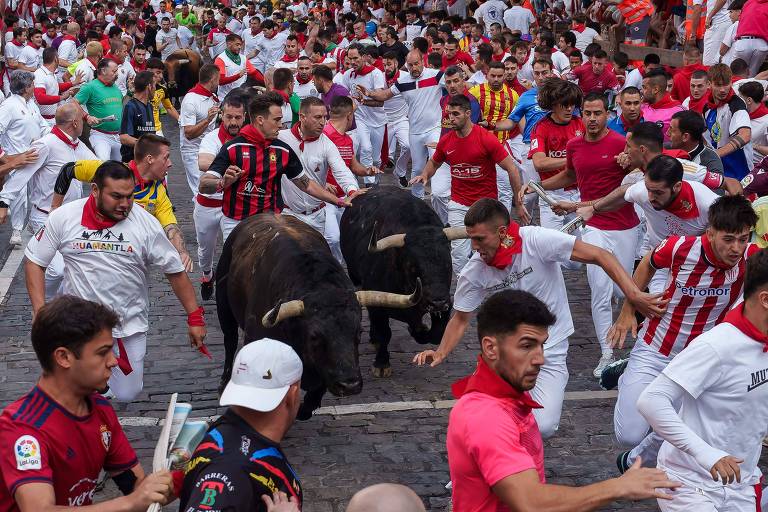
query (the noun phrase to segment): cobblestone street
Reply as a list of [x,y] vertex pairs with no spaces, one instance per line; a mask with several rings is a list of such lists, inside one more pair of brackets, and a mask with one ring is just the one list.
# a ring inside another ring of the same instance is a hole
[[[413,488],[424,500],[428,510],[446,510],[450,496],[444,485],[449,481],[445,442],[451,382],[472,372],[477,351],[474,326],[447,362],[436,368],[416,368],[410,360],[422,347],[410,339],[404,324],[393,322],[393,339],[390,345],[393,377],[376,380],[372,374],[374,351],[368,340],[366,317],[359,358],[365,383],[361,394],[341,399],[327,394],[323,401],[324,408],[309,421],[295,424],[283,444],[304,486],[304,512],[342,512],[352,494],[364,486],[380,482],[400,482]],[[186,315],[163,276],[156,272],[151,283],[150,328],[145,369],[145,387],[138,401],[128,404],[114,404],[145,468],[151,467],[151,457],[160,428],[150,419],[164,416],[170,393],[179,392],[179,401],[193,403],[192,417],[206,417],[220,414],[217,391],[224,352],[213,300],[205,304],[212,361],[191,350],[186,336]],[[568,395],[558,433],[544,444],[548,482],[580,485],[616,476],[615,456],[619,451],[612,438],[614,394],[600,391],[592,372],[600,354],[594,335],[589,306],[589,294],[584,271],[565,273],[576,333],[570,340]],[[0,405],[5,406],[33,386],[39,371],[29,340],[31,316],[21,267],[3,304],[0,319]],[[195,235],[192,220],[192,205],[178,150],[178,128],[167,118],[164,125],[166,135],[172,140],[174,166],[169,175],[170,193],[191,254],[196,257]],[[657,511],[655,502],[639,504],[621,503],[605,510]],[[100,497],[116,493],[111,483]],[[192,277],[197,289],[200,275],[197,267]],[[365,404],[358,412],[342,406]],[[5,245],[8,230],[0,232]],[[763,456],[763,468],[768,467],[768,459]],[[176,503],[166,509],[177,510]]]

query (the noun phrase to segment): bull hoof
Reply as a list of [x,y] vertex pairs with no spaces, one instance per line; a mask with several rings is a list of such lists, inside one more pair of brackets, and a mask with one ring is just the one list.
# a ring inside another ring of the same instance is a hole
[[387,366],[389,367],[382,368],[374,367],[373,369],[373,373],[374,377],[379,378],[388,378],[392,376],[392,370],[391,366]]
[[306,421],[312,418],[312,410],[303,403],[302,403],[298,411],[297,415],[297,419],[300,421]]

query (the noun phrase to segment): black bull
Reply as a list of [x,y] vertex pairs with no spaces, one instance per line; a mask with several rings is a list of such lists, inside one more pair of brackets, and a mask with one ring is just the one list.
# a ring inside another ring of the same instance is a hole
[[[422,294],[418,303],[412,308],[395,310],[391,308],[369,307],[370,327],[370,341],[378,346],[373,370],[375,376],[391,376],[391,370],[388,346],[391,337],[390,318],[405,322],[413,339],[422,344],[440,342],[449,319],[451,306],[450,289],[452,272],[449,240],[467,237],[464,228],[444,228],[437,214],[421,200],[404,190],[389,186],[380,186],[355,199],[352,207],[346,209],[341,220],[341,249],[353,283],[363,288],[398,293],[413,289],[418,279],[422,287]],[[428,314],[429,326],[424,321]]]
[[230,379],[238,340],[238,327],[244,330],[244,343],[268,337],[281,341],[291,346],[303,361],[304,369],[301,386],[307,392],[299,413],[299,419],[308,419],[321,402],[326,389],[338,396],[358,394],[363,388],[358,361],[358,350],[361,328],[361,305],[386,305],[396,307],[408,307],[418,300],[419,289],[410,296],[363,291],[357,292],[341,266],[333,257],[323,236],[304,223],[290,216],[259,214],[242,221],[226,240],[216,271],[216,289],[217,311],[223,335],[226,354],[222,385]]

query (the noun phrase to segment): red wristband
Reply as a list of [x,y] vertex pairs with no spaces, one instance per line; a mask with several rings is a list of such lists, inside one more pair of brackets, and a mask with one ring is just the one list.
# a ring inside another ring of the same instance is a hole
[[188,326],[204,326],[206,325],[204,317],[204,309],[201,305],[199,308],[192,312],[188,314],[187,321]]

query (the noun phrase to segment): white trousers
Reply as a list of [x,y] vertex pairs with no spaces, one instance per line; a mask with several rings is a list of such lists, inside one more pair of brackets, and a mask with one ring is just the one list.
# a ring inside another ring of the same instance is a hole
[[[504,145],[508,152],[520,169],[521,175],[521,181],[524,186],[531,181],[540,182],[539,173],[534,168],[533,163],[527,156],[531,145],[523,142],[521,134],[511,139],[507,140]],[[537,194],[527,194],[524,199],[524,205],[528,211],[532,214],[534,205],[537,199]]]
[[[373,127],[368,126],[358,120],[355,129],[356,135],[355,137],[358,149],[358,158],[361,164],[366,167],[381,165],[381,153],[385,128],[385,125]],[[365,177],[363,181],[367,184],[378,183],[378,177]]]
[[735,41],[733,46],[734,54],[733,52],[734,59],[740,58],[748,63],[750,70],[750,77],[754,77],[757,73],[768,55],[768,42],[763,39],[740,39]]
[[[554,213],[549,205],[540,198],[538,202],[540,217],[540,226],[551,229],[560,230],[566,224],[575,218],[577,214],[573,213],[563,216],[558,215]],[[567,201],[576,202],[580,201],[580,195],[577,189],[566,191],[564,190],[558,193],[557,198]],[[581,263],[569,260],[561,264],[564,269],[575,270],[581,268]],[[577,230],[574,234],[581,239],[581,231]]]
[[756,502],[756,487],[745,485],[735,488],[731,485],[721,487],[715,490],[699,488],[693,483],[689,483],[678,477],[667,469],[662,467],[667,473],[670,479],[684,482],[682,486],[673,491],[671,500],[657,499],[661,512],[754,512],[758,510]]
[[[472,255],[471,241],[468,239],[451,240],[451,256],[454,273],[458,276]],[[448,204],[448,222],[451,227],[464,227],[464,218],[469,208],[468,206],[463,205],[451,200]]]
[[[601,267],[591,264],[587,264],[587,277],[591,292],[591,304],[593,321],[596,334],[603,355],[608,355],[612,353],[612,349],[608,346],[606,338],[609,329],[613,322],[612,307],[612,296],[624,297],[622,293],[618,287]],[[628,274],[632,275],[635,252],[635,245],[637,241],[637,227],[625,230],[602,230],[587,226],[582,233],[582,241],[601,247],[614,255]]]
[[228,237],[232,231],[241,221],[230,218],[226,216],[222,216],[221,224],[222,230],[223,241],[226,241]]
[[702,63],[706,66],[711,66],[718,63],[720,58],[719,50],[726,33],[731,24],[730,18],[726,17],[720,21],[714,22],[711,27],[706,29],[703,41],[703,50]]
[[[111,392],[117,401],[132,401],[137,397],[143,388],[143,378],[144,372],[143,363],[146,353],[146,333],[140,332],[122,338],[122,342],[127,354],[127,358],[131,365],[132,371],[127,375],[116,365],[112,370],[112,375],[108,382]],[[113,349],[118,357],[119,355],[119,347],[116,339]]]
[[20,191],[18,196],[10,201],[10,217],[12,229],[21,231],[24,227],[27,219],[27,213],[29,208],[28,193],[28,189],[25,185]]
[[194,202],[199,190],[199,184],[201,173],[198,164],[198,155],[196,150],[182,148],[181,153],[182,164],[184,168],[188,184],[189,187],[192,193],[192,198]]
[[[334,246],[339,247],[340,241],[340,234],[338,222],[334,223],[329,221],[326,211],[327,203],[326,206],[310,214],[295,212],[287,208],[282,211],[282,215],[290,215],[305,223],[323,235],[332,251]],[[335,211],[332,218],[335,218]],[[340,248],[338,252],[340,255]]]
[[[412,169],[412,173],[416,175],[420,174],[429,159],[435,151],[426,144],[437,143],[440,137],[441,127],[437,126],[432,129],[423,133],[415,133],[411,130],[409,133],[409,144]],[[421,183],[411,186],[411,193],[416,197],[422,198],[424,194],[424,187]]]
[[569,375],[566,362],[569,343],[567,339],[544,350],[545,363],[541,368],[534,388],[530,393],[532,398],[544,407],[533,411],[541,434],[544,439],[551,437],[558,430],[562,409],[565,389],[569,379]]
[[448,206],[450,201],[451,189],[451,179],[450,168],[448,164],[443,163],[437,170],[430,180],[431,188],[431,201],[432,207],[444,225],[448,224]]
[[497,165],[496,164],[496,169],[498,200],[507,208],[508,212],[512,213],[512,205],[514,201],[511,185],[508,173],[504,169]]
[[114,160],[121,161],[121,156],[120,152],[121,144],[119,138],[119,134],[108,134],[92,129],[90,132],[89,139],[94,152],[98,159],[103,161],[110,160]]
[[208,207],[200,205],[196,200],[194,203],[193,217],[198,247],[197,251],[199,267],[201,271],[207,274],[212,270],[217,238],[220,231],[223,231],[223,215],[221,207]]
[[[407,117],[387,124],[388,149],[389,159],[395,162],[394,167],[394,172],[395,176],[400,177],[406,176],[407,170],[407,165],[410,159],[409,140],[409,125]],[[400,146],[400,152],[396,161],[394,158],[397,144]],[[419,172],[414,167],[412,174]]]
[[340,247],[340,221],[344,211],[344,209],[327,203],[324,209],[326,217],[325,222],[325,229],[324,234],[329,244],[332,254],[340,263],[344,264],[343,256]]
[[[61,287],[64,275],[64,263],[63,256],[57,251],[45,271],[45,299],[47,303],[52,300],[57,296],[61,294]],[[28,229],[34,236],[46,223],[48,215],[33,208],[30,214]]]

